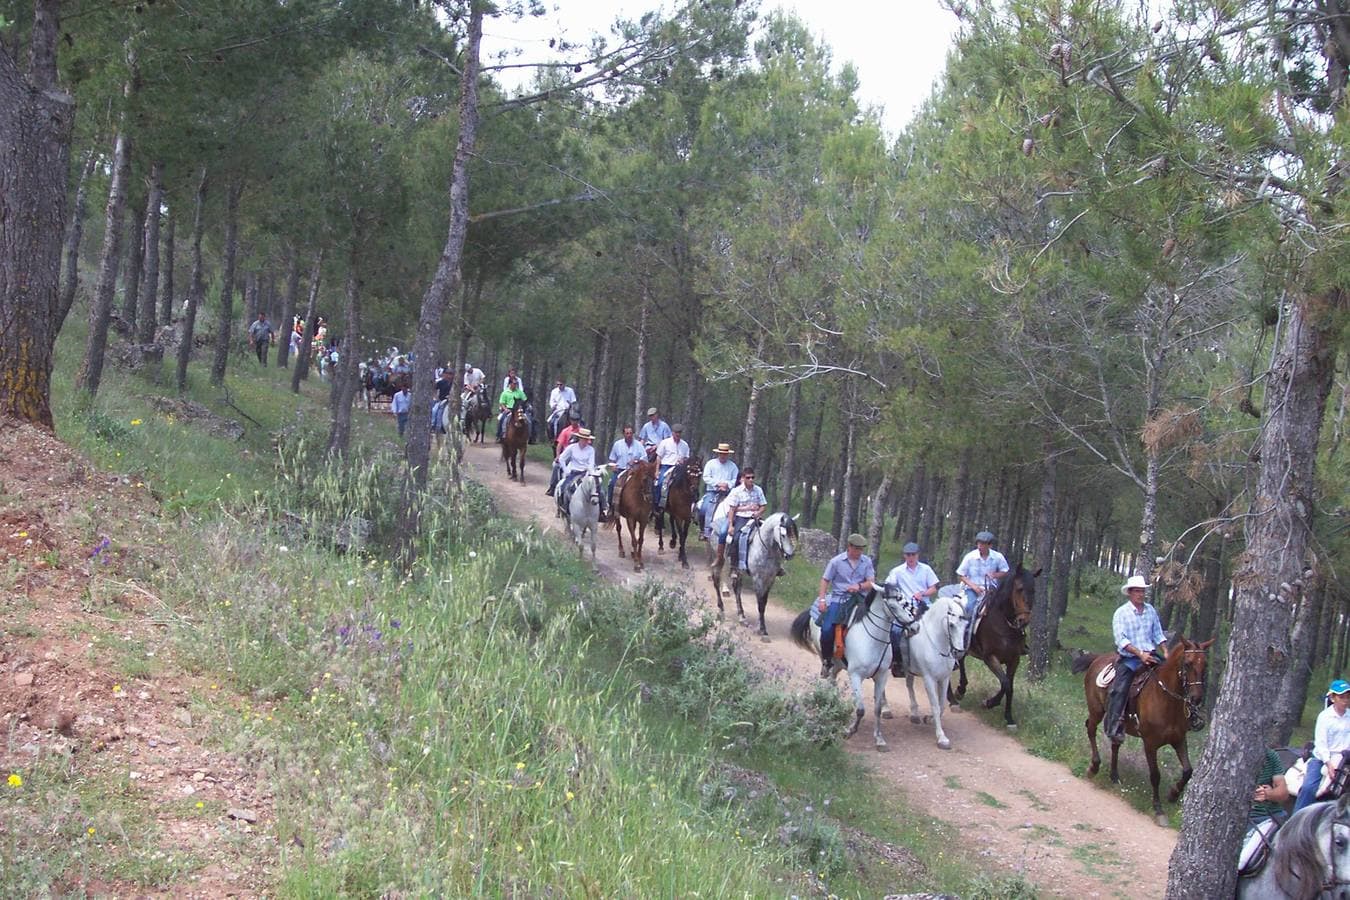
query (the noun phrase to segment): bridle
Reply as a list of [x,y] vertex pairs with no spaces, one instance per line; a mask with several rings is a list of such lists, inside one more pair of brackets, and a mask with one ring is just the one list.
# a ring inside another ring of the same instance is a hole
[[[1178,676],[1180,683],[1179,692],[1171,689],[1154,670],[1154,679],[1164,694],[1182,703],[1187,712],[1189,730],[1197,731],[1203,728],[1205,723],[1204,703],[1205,699],[1205,683],[1203,678],[1192,679],[1193,668],[1188,662],[1188,658],[1193,655],[1206,656],[1206,651],[1198,649],[1183,649],[1181,661],[1178,668]],[[1191,688],[1198,685],[1200,689],[1198,702],[1191,699]]]
[[784,543],[780,535],[780,529],[787,531],[789,527],[785,524],[778,524],[772,529],[774,533],[772,540],[762,534],[767,530],[764,525],[768,520],[763,520],[760,527],[755,530],[751,540],[757,541],[767,548],[772,547],[778,547],[786,561],[792,559],[795,551],[789,549]]
[[[958,648],[955,641],[952,636],[953,633],[951,624],[947,623],[945,627],[948,644],[947,652],[939,651],[939,655],[945,658],[949,658],[960,661],[968,653],[968,648]],[[963,623],[960,629],[960,633],[964,634],[969,617],[963,611],[960,617]],[[944,619],[948,618],[948,614],[944,614]]]
[[[884,591],[880,599],[887,612],[878,614],[875,603],[869,607],[859,625],[870,640],[887,648],[890,648],[890,621],[896,621],[904,628],[913,624],[916,619],[913,615],[908,623],[901,622],[898,616],[893,615],[893,611],[889,604],[894,602],[900,605],[902,601],[886,596]],[[884,649],[878,660],[878,664],[871,674],[865,677],[874,679],[881,670],[885,659]],[[877,621],[883,633],[880,637],[874,632],[871,623]]]

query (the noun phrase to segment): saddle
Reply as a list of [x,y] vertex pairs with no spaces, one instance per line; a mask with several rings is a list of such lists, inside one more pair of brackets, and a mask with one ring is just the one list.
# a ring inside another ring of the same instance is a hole
[[564,518],[570,518],[570,501],[578,487],[584,473],[573,473],[565,477],[555,494],[559,514]]
[[846,658],[844,654],[845,639],[849,628],[853,623],[854,619],[859,618],[864,611],[864,607],[861,597],[855,595],[844,602],[844,608],[839,620],[834,624],[835,636],[833,647],[833,657],[846,667]]
[[749,543],[755,532],[762,524],[761,519],[755,518],[746,523],[736,534],[735,538],[736,556],[736,567],[738,571],[748,572],[748,553]]
[[669,487],[679,466],[672,466],[665,473],[658,476],[657,483],[657,488],[654,498],[654,504],[659,508],[664,506],[664,501],[668,492]]
[[1252,878],[1260,873],[1269,860],[1275,834],[1279,829],[1281,823],[1269,818],[1253,827],[1244,841],[1238,860],[1238,878]]
[[[1139,695],[1155,673],[1155,666],[1143,666],[1135,673],[1127,695],[1127,714],[1134,715]],[[1107,664],[1098,674],[1096,678],[1096,684],[1103,689],[1109,689],[1113,683],[1117,674],[1117,667],[1115,662]]]

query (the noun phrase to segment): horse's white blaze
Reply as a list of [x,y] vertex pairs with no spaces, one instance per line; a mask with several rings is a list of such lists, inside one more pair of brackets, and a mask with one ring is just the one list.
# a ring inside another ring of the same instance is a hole
[[913,683],[913,674],[917,673],[922,677],[929,700],[937,745],[943,749],[950,749],[950,742],[942,728],[942,716],[954,661],[966,652],[964,605],[958,598],[938,596],[921,620],[918,633],[909,640],[910,670],[906,680],[911,706],[911,722],[918,719],[918,706]]

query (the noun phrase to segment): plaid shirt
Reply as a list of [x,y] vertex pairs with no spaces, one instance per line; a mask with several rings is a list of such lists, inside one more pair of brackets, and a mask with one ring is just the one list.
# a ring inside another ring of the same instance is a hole
[[1131,644],[1139,650],[1146,652],[1156,649],[1166,640],[1158,615],[1152,604],[1145,603],[1141,611],[1136,611],[1132,602],[1126,601],[1115,612],[1113,618],[1113,634],[1118,651],[1123,653],[1126,646]]

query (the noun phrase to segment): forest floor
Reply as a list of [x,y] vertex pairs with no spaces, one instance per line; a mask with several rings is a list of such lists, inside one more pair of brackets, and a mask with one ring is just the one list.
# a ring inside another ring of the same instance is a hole
[[[902,791],[909,806],[956,828],[968,854],[987,861],[990,869],[1024,876],[1042,895],[1075,898],[1160,896],[1165,890],[1167,865],[1177,834],[1129,805],[1126,800],[1073,775],[1064,765],[1031,755],[1011,736],[987,725],[967,711],[950,711],[943,723],[953,749],[938,749],[931,724],[910,724],[904,687],[889,690],[896,716],[882,724],[892,752],[881,754],[872,749],[870,720],[846,746],[884,782]],[[647,570],[636,574],[630,561],[619,558],[612,527],[602,530],[595,567],[600,575],[616,583],[635,585],[649,578],[682,588],[708,606],[714,603],[706,562],[707,546],[690,535],[690,569],[682,569],[674,552],[657,552],[655,533],[649,529],[644,549]],[[466,450],[467,474],[490,489],[501,512],[534,523],[543,533],[562,533],[552,499],[544,495],[549,471],[531,460],[525,486],[509,481],[496,443]],[[739,626],[731,612],[723,625],[757,666],[794,686],[806,688],[819,673],[818,659],[789,643],[790,622],[810,598],[794,603],[772,597],[766,615],[770,639],[762,643],[754,628]],[[919,684],[920,707],[925,712],[927,703]],[[864,687],[870,719],[870,684]],[[754,618],[753,595],[748,595],[750,617]]]

